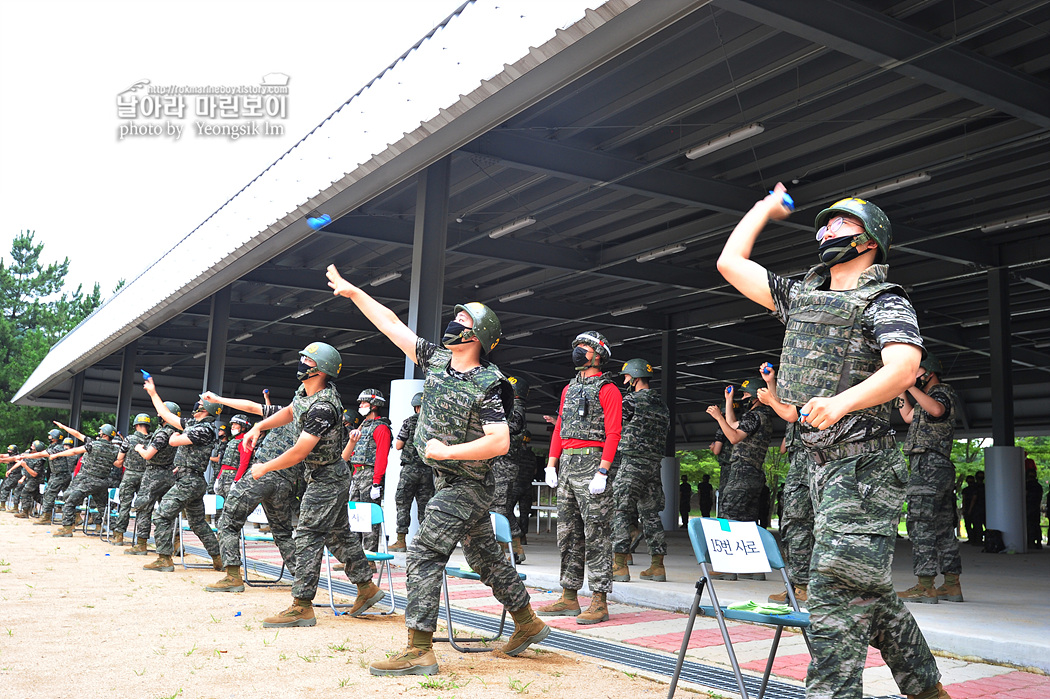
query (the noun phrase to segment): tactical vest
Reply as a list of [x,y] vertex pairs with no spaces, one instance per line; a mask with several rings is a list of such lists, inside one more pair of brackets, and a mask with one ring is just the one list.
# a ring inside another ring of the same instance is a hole
[[239,447],[244,436],[240,436],[229,441],[224,450],[220,463],[220,470],[232,470],[236,471],[240,465],[240,454]]
[[722,446],[720,452],[716,455],[716,459],[719,465],[721,476],[723,479],[728,475],[730,465],[732,460],[733,444],[728,440],[721,428],[717,428],[715,436],[715,441],[721,442]]
[[[346,442],[342,422],[338,421],[323,434],[319,441],[302,462],[308,467],[315,468],[331,464],[341,459],[341,451]],[[343,408],[340,396],[334,385],[330,384],[311,396],[306,395],[305,387],[301,385],[297,391],[292,404],[294,419],[299,434],[304,430],[306,417],[311,407],[318,403],[327,403],[332,406],[337,417],[342,416]]]
[[478,460],[435,460],[424,457],[427,440],[434,438],[448,445],[467,443],[478,439],[484,435],[479,406],[481,400],[489,390],[505,379],[497,367],[491,364],[484,364],[464,377],[447,373],[453,354],[445,348],[437,348],[431,357],[424,382],[424,398],[414,437],[414,445],[421,460],[446,477],[459,475],[482,482],[491,468],[492,459]]
[[[271,460],[288,451],[297,441],[299,434],[296,423],[293,421],[268,431],[253,453],[252,463],[263,463]],[[293,483],[297,481],[301,472],[301,464],[295,466],[271,472],[275,475]]]
[[355,446],[354,450],[351,456],[350,463],[356,466],[361,465],[374,466],[376,461],[377,447],[374,436],[375,430],[381,425],[391,426],[389,419],[383,417],[366,419],[360,426],[361,435]]
[[736,469],[746,467],[761,471],[768,451],[769,443],[773,434],[773,410],[768,406],[760,404],[748,412],[759,417],[761,421],[760,427],[732,447],[731,469],[737,476]]
[[[160,448],[148,463],[151,468],[162,468],[171,470],[176,456],[177,448],[169,445]],[[149,438],[148,444],[152,445],[155,438],[162,432],[165,436],[164,441],[166,445],[176,432],[175,428],[169,425],[166,425],[159,428]]]
[[108,478],[114,462],[119,454],[119,445],[100,438],[91,440],[91,451],[85,457],[81,472],[104,480]]
[[407,433],[401,453],[400,460],[403,467],[413,466],[422,464],[414,443],[414,437],[418,422],[419,415],[414,412],[406,418],[402,424],[402,432]]
[[604,412],[599,399],[600,390],[606,384],[613,383],[610,373],[586,378],[579,372],[570,382],[564,398],[561,417],[561,429],[560,436],[562,440],[573,439],[602,442],[605,440]]
[[[873,299],[887,291],[906,297],[904,289],[885,281],[888,270],[887,265],[873,265],[861,274],[856,290],[829,291],[821,289],[828,275],[820,266],[812,268],[801,283],[800,291],[791,302],[788,312],[780,369],[777,378],[777,395],[783,402],[800,407],[814,397],[832,397],[867,379],[882,365],[880,353],[873,351],[863,339],[861,320],[864,310]],[[888,402],[849,414],[855,418],[862,416],[888,428],[892,404]],[[802,427],[803,437],[812,430]]]
[[[59,457],[50,461],[50,468],[52,477],[63,476],[69,475],[75,465],[75,457]],[[55,454],[66,450],[66,446],[60,443],[51,445],[45,450],[50,454]]]
[[956,393],[949,384],[939,383],[930,389],[928,396],[940,395],[947,398],[949,404],[945,414],[936,421],[917,402],[914,408],[913,420],[909,428],[903,447],[904,454],[916,454],[926,452],[935,452],[950,459],[955,428],[956,410]]
[[657,392],[651,388],[629,393],[624,397],[624,416],[630,411],[628,406],[633,407],[633,415],[623,423],[622,434],[618,449],[621,454],[631,456],[661,457],[665,449],[670,420],[669,410]]
[[206,470],[210,462],[210,458],[214,442],[217,438],[214,433],[214,417],[210,415],[199,421],[193,418],[187,419],[184,424],[184,431],[189,432],[192,427],[201,424],[207,425],[212,430],[213,440],[202,445],[192,444],[178,446],[175,453],[174,466],[178,469],[180,474],[188,472],[203,474]]
[[785,429],[784,443],[785,447],[789,452],[796,447],[801,447],[801,443],[799,439],[798,426],[798,422],[788,422]]
[[27,479],[31,478],[41,483],[45,478],[46,471],[48,464],[48,459],[44,458],[37,458],[35,459],[27,459],[26,463],[29,469],[31,469],[38,474],[35,476],[29,476],[27,472]]
[[[128,445],[124,460],[124,467],[126,471],[137,472],[144,472],[149,467],[150,463],[143,458],[135,449],[136,445],[141,445],[146,449],[149,443],[149,435],[143,435],[136,430],[126,438],[124,443]],[[124,450],[122,445],[121,450]]]

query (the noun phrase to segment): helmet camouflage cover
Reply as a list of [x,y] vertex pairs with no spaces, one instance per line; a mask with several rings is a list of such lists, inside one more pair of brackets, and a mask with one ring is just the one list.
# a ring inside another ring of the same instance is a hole
[[365,402],[369,403],[373,408],[381,407],[386,405],[386,400],[383,393],[377,389],[369,388],[369,389],[362,390],[357,399],[357,403]]
[[879,248],[876,257],[876,263],[885,263],[888,258],[888,254],[892,241],[892,231],[890,221],[881,208],[870,202],[854,197],[850,197],[838,201],[818,213],[815,220],[815,231],[819,231],[836,214],[846,214],[856,217],[861,221],[870,240],[874,240]]
[[603,359],[611,359],[611,350],[610,345],[606,337],[598,331],[585,331],[576,336],[570,346],[573,348],[582,344],[590,347]]

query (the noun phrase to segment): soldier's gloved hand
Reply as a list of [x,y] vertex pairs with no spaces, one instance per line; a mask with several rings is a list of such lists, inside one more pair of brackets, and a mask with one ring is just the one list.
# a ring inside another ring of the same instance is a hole
[[553,489],[557,487],[558,483],[558,476],[555,467],[547,466],[544,471],[545,482],[548,487]]
[[217,493],[219,491],[220,481],[221,483],[221,478],[216,478],[216,480],[213,487],[213,492]]
[[381,489],[379,485],[373,484],[369,492],[370,499],[374,501],[379,499],[381,493]]
[[607,475],[599,473],[596,473],[594,477],[590,482],[588,486],[590,494],[595,495],[601,494],[605,491],[607,482]]

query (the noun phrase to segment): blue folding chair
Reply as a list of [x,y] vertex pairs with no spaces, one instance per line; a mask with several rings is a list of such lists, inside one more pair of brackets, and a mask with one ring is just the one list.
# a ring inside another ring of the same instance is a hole
[[[697,614],[712,616],[717,620],[742,698],[750,699],[725,621],[729,619],[772,626],[776,628],[757,698],[763,697],[784,628],[796,628],[800,630],[812,656],[812,649],[806,630],[810,624],[809,613],[800,610],[785,569],[785,565],[774,536],[762,527],[757,527],[762,547],[771,568],[780,572],[793,612],[782,615],[772,615],[749,611],[731,609],[719,603],[714,584],[710,577],[710,557],[702,522],[705,518],[691,518],[688,523],[688,533],[696,559],[701,569],[701,576],[696,585],[696,591],[690,612],[685,633],[671,680],[668,699],[673,698]],[[701,600],[706,585],[712,605],[702,605]]]
[[[257,542],[274,543],[274,539],[271,533],[256,531],[247,534],[242,526],[240,533],[241,554],[243,565],[243,579],[245,584],[252,587],[290,587],[291,583],[283,581],[286,567],[282,556],[282,568],[276,579],[272,580],[260,578],[250,579],[249,570],[253,567],[250,563],[246,551],[246,541]],[[257,524],[269,524],[261,504],[247,517],[247,522]]]
[[[377,564],[377,585],[382,588],[385,575],[388,588],[386,598],[389,603],[385,611],[366,611],[360,616],[393,614],[396,610],[390,562],[395,556],[387,551],[387,536],[385,530],[383,510],[378,504],[369,502],[348,502],[348,517],[363,512],[373,526],[380,525],[380,551],[374,552],[365,551],[365,556],[369,562]],[[335,603],[332,585],[332,577],[331,556],[326,547],[324,554],[329,598],[329,606],[335,615],[340,615],[339,608],[353,607],[353,603]],[[321,603],[313,606],[326,606]]]
[[[106,511],[96,502],[94,496],[88,495],[85,499],[82,504],[77,507],[77,510],[83,512],[83,528],[82,530],[85,535],[103,537],[109,528],[109,522],[101,518],[101,513]],[[99,516],[99,518],[95,525],[95,531],[89,531],[92,515]],[[108,498],[113,498],[117,489],[113,488],[108,488]]]
[[[464,637],[455,635],[451,612],[451,604],[448,587],[448,577],[452,577],[476,581],[480,581],[480,575],[472,570],[465,570],[459,565],[447,565],[445,569],[442,584],[446,622],[448,633],[448,637],[435,637],[432,641],[443,642],[449,642],[458,652],[490,652],[492,648],[471,648],[460,644],[478,643],[482,644],[497,640],[503,635],[507,614],[507,608],[503,609],[499,627],[494,636],[485,637]],[[492,527],[497,542],[506,544],[510,544],[512,540],[510,527],[508,519],[500,513],[490,512]],[[508,558],[512,567],[517,571],[513,555],[509,553]],[[520,580],[526,580],[526,575],[521,573],[517,573]]]
[[[182,565],[184,569],[193,569],[191,568],[208,569],[213,568],[213,564],[209,562],[205,564],[187,564],[185,553],[184,532],[192,530],[189,524],[184,520],[182,510],[179,511],[177,523],[178,542],[175,548],[174,555],[181,555],[182,559]],[[223,496],[206,493],[203,497],[205,516],[210,516],[214,518],[218,511],[223,506],[224,500]],[[211,525],[212,532],[217,532],[217,528],[213,525]]]

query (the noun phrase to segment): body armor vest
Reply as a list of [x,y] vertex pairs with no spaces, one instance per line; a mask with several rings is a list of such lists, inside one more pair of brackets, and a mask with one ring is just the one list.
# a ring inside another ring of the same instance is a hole
[[421,460],[443,475],[460,475],[478,481],[483,481],[491,468],[492,460],[432,460],[425,457],[425,445],[429,439],[435,438],[449,445],[460,444],[476,440],[484,435],[479,406],[480,401],[492,387],[506,379],[495,365],[487,364],[463,377],[449,375],[447,371],[453,354],[442,347],[434,351],[427,368],[423,391],[424,396],[414,438],[414,445]]
[[[340,396],[334,385],[328,384],[320,391],[310,396],[306,395],[304,386],[299,386],[292,404],[294,419],[299,434],[303,431],[307,414],[313,405],[323,402],[332,406],[336,416],[342,416],[343,408]],[[344,429],[341,422],[338,422],[328,429],[308,455],[303,462],[307,467],[315,468],[331,464],[341,459],[341,453],[346,441]]]
[[564,398],[561,419],[561,440],[578,439],[590,441],[604,442],[605,438],[604,412],[599,399],[600,390],[606,384],[613,383],[610,373],[585,378],[579,372],[570,382]]
[[[158,450],[148,462],[151,468],[158,468],[171,469],[175,459],[177,448],[170,446],[164,446]],[[159,434],[163,433],[165,436],[163,441],[167,444],[176,432],[175,428],[169,425],[162,426],[150,436],[149,441],[150,446]]]
[[374,432],[381,425],[391,426],[389,419],[383,417],[366,419],[360,426],[361,435],[351,456],[350,463],[356,466],[361,465],[374,466],[377,454],[377,445],[374,438]]
[[220,470],[232,470],[236,471],[240,465],[240,455],[239,446],[243,440],[243,436],[239,436],[233,439],[226,445],[220,461]]
[[114,463],[119,453],[119,446],[100,438],[91,441],[91,451],[86,455],[82,468],[82,472],[104,480],[108,478]]
[[[49,467],[53,476],[62,476],[69,475],[75,465],[75,457],[60,457],[50,461]],[[49,445],[46,451],[50,454],[55,454],[66,450],[66,447],[60,443]]]
[[[143,435],[136,430],[126,438],[125,443],[130,446],[125,453],[124,464],[125,471],[138,472],[144,472],[149,466],[150,462],[146,461],[135,449],[135,445],[142,445],[147,448],[149,441],[149,435]],[[123,451],[123,444],[121,448]]]
[[624,416],[633,409],[631,417],[623,423],[622,434],[618,449],[621,454],[631,456],[661,457],[664,453],[670,421],[669,410],[657,392],[651,389],[645,389],[627,394],[624,398]]
[[402,424],[401,432],[406,434],[406,438],[401,453],[400,460],[403,467],[422,465],[422,463],[414,443],[414,437],[417,427],[419,415],[414,412],[407,417]]
[[733,446],[730,469],[736,475],[741,475],[735,469],[747,467],[761,471],[763,466],[773,432],[773,418],[774,414],[771,407],[759,404],[748,412],[761,420],[760,426],[741,441]]
[[34,459],[27,459],[26,462],[28,468],[36,472],[37,476],[29,476],[27,471],[27,479],[31,478],[38,482],[37,483],[41,482],[45,479],[46,471],[48,464],[48,459],[44,458],[38,458]]
[[[289,450],[297,441],[299,434],[295,420],[287,424],[279,426],[267,432],[264,439],[259,443],[253,454],[252,463],[263,463],[273,459]],[[298,480],[302,470],[300,464],[287,468],[270,472],[272,474],[294,483]]]
[[955,428],[956,408],[956,394],[949,384],[939,383],[930,389],[928,395],[932,397],[936,395],[947,398],[948,405],[946,412],[940,419],[935,420],[917,402],[914,408],[913,420],[909,427],[903,447],[904,454],[915,454],[929,452],[935,452],[950,459]]
[[[213,446],[216,438],[213,431],[213,441],[201,445],[193,444],[177,446],[175,454],[174,465],[178,470],[180,474],[191,471],[202,475],[208,467]],[[188,432],[194,426],[203,424],[214,430],[214,417],[210,415],[199,421],[193,418],[187,419],[184,424],[184,430]]]

